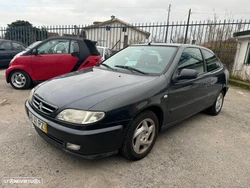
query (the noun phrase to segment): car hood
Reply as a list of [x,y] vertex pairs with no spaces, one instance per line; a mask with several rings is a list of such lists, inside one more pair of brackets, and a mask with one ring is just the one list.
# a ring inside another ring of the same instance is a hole
[[45,101],[56,106],[60,109],[69,108],[79,109],[83,109],[88,110],[93,106],[111,97],[119,94],[126,91],[133,92],[131,89],[138,87],[147,83],[157,78],[156,76],[150,76],[130,74],[123,73],[119,72],[115,72],[98,68],[91,68],[81,71],[75,72],[62,76],[53,79],[37,87],[35,94]]

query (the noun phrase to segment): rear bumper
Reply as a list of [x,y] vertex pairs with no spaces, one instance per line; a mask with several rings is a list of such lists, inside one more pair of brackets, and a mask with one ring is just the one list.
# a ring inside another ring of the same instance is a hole
[[[111,155],[117,153],[118,150],[122,143],[123,139],[125,135],[125,130],[122,125],[117,125],[106,128],[94,130],[78,130],[66,127],[59,124],[51,121],[37,113],[30,105],[26,100],[25,105],[27,116],[29,111],[37,117],[43,121],[47,123],[47,127],[48,133],[46,133],[34,126],[39,135],[45,140],[51,144],[64,151],[71,154],[85,158],[90,159],[103,157]],[[82,147],[77,151],[66,148],[67,143],[77,144]]]

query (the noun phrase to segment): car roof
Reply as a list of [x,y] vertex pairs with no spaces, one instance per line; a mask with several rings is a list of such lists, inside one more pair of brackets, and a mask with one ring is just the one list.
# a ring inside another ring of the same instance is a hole
[[17,41],[13,40],[1,39],[0,38],[0,42],[15,42],[23,44],[22,43],[22,42]]
[[[65,39],[72,40],[83,41],[87,40],[90,41],[92,40],[86,39],[85,39],[77,37],[68,37],[62,36],[64,37],[52,37],[45,40],[58,39]],[[94,42],[94,41],[93,40],[93,42]]]
[[195,47],[203,49],[205,49],[212,52],[213,51],[205,47],[197,45],[186,44],[176,43],[144,43],[142,44],[134,44],[129,46],[143,46],[147,45],[156,46],[165,46],[180,47]]

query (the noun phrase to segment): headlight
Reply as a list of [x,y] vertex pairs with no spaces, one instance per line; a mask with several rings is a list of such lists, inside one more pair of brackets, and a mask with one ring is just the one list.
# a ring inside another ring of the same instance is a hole
[[34,92],[35,89],[33,88],[30,93],[28,100],[31,104],[32,102],[32,100]]
[[105,114],[104,112],[96,112],[80,110],[68,109],[66,109],[58,114],[56,118],[63,121],[78,124],[89,124],[94,123],[98,121],[99,121],[104,118]]

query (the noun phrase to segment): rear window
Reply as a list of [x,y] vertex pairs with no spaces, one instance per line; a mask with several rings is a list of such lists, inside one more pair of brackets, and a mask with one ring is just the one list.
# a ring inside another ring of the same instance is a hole
[[94,43],[90,40],[84,40],[85,43],[87,47],[88,48],[91,55],[100,55],[100,54],[97,49]]

